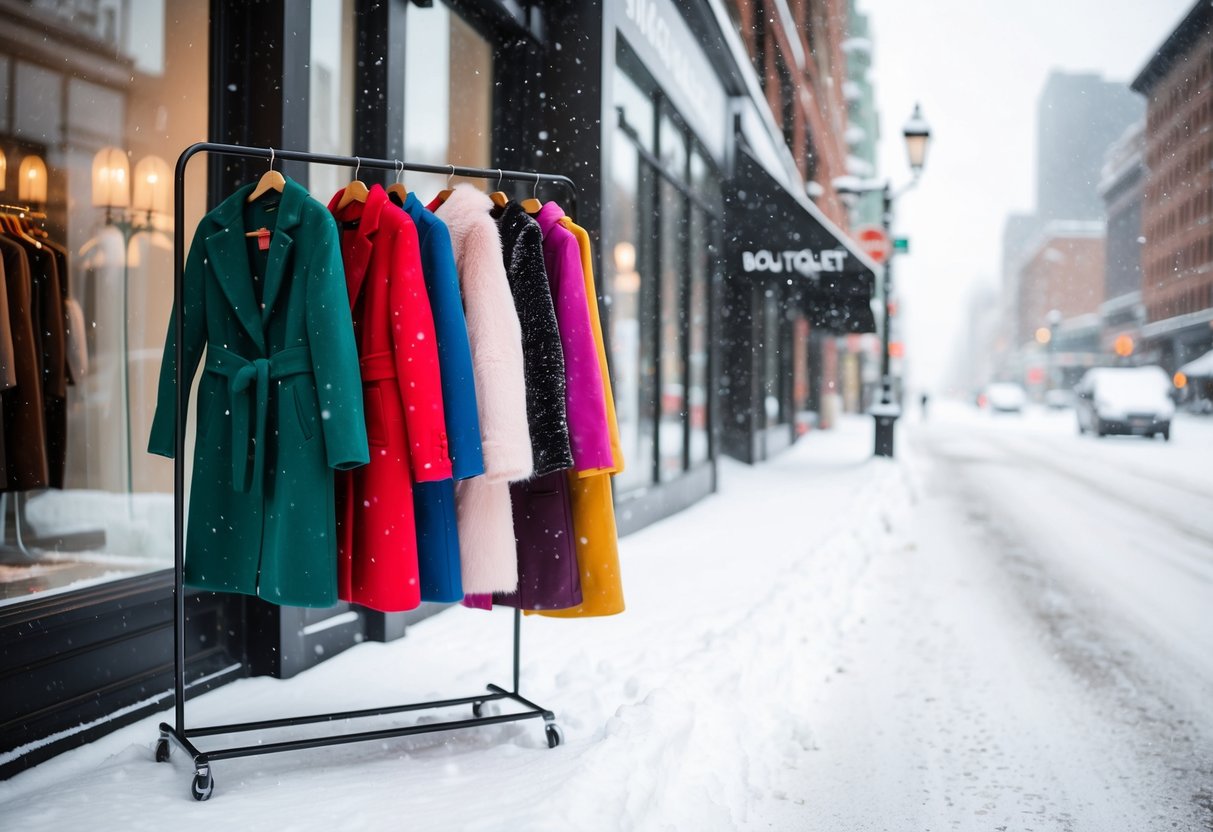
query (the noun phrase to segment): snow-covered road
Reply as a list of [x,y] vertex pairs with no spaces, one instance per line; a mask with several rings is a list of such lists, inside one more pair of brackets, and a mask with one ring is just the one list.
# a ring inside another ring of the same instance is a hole
[[837,678],[817,691],[812,710],[821,753],[810,757],[810,802],[822,811],[811,828],[838,830],[980,829],[1003,830],[1120,830],[1213,829],[1213,465],[1213,426],[1199,421],[1177,423],[1173,443],[1078,437],[1069,413],[994,418],[963,408],[943,407],[926,423],[908,425],[900,448],[914,484],[914,503],[901,556],[876,558],[859,586],[854,620],[839,644]]
[[[895,462],[871,459],[871,420],[845,419],[838,431],[812,434],[773,462],[754,468],[723,462],[721,494],[622,542],[628,613],[598,621],[526,620],[522,692],[556,711],[567,742],[548,751],[538,722],[217,763],[215,798],[199,805],[188,796],[189,770],[179,751],[168,766],[151,761],[156,719],[147,719],[0,784],[0,829],[29,830],[418,830],[820,830],[826,832],[953,830],[1104,831],[1213,830],[1213,421],[1178,422],[1173,443],[1078,438],[1068,413],[993,420],[963,408],[936,407],[929,422],[903,424]],[[190,701],[190,723],[242,720],[466,694],[489,681],[508,682],[509,614],[456,609],[418,625],[397,643],[361,645],[289,681],[246,679]]]

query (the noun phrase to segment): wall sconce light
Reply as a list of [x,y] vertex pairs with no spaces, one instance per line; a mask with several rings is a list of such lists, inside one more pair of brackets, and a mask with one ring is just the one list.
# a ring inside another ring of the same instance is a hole
[[6,191],[7,159],[6,155],[2,149],[0,149],[0,192]]
[[46,164],[39,156],[31,155],[24,158],[19,166],[18,197],[20,201],[29,204],[43,204],[47,203],[48,177]]
[[132,204],[134,210],[168,215],[169,211],[171,173],[167,162],[160,157],[152,155],[144,158],[135,165],[133,181],[134,190]]
[[114,147],[104,147],[95,154],[92,169],[92,204],[96,207],[103,207],[107,209],[107,217],[113,208],[127,208],[130,204],[130,187],[129,162],[125,153],[121,149]]

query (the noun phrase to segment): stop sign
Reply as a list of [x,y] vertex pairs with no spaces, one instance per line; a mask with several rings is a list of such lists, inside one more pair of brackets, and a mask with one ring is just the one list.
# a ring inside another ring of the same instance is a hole
[[855,230],[855,238],[860,248],[876,263],[883,263],[888,259],[891,249],[891,241],[881,226],[871,225],[864,225]]

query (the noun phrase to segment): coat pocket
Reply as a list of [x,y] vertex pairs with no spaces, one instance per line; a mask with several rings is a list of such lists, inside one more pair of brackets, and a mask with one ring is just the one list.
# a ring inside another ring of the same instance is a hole
[[373,384],[364,388],[364,403],[368,444],[375,447],[386,447],[388,443],[386,420],[383,403],[382,392],[378,384]]
[[298,423],[305,440],[306,441],[311,439],[313,435],[313,428],[306,409],[302,400],[298,383],[291,386],[296,412]]

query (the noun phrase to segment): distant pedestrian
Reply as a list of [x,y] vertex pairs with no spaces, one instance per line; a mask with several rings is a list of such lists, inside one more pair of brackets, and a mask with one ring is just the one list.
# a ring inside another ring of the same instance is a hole
[[921,414],[923,419],[926,420],[928,414],[929,394],[925,392],[921,394],[920,399]]

